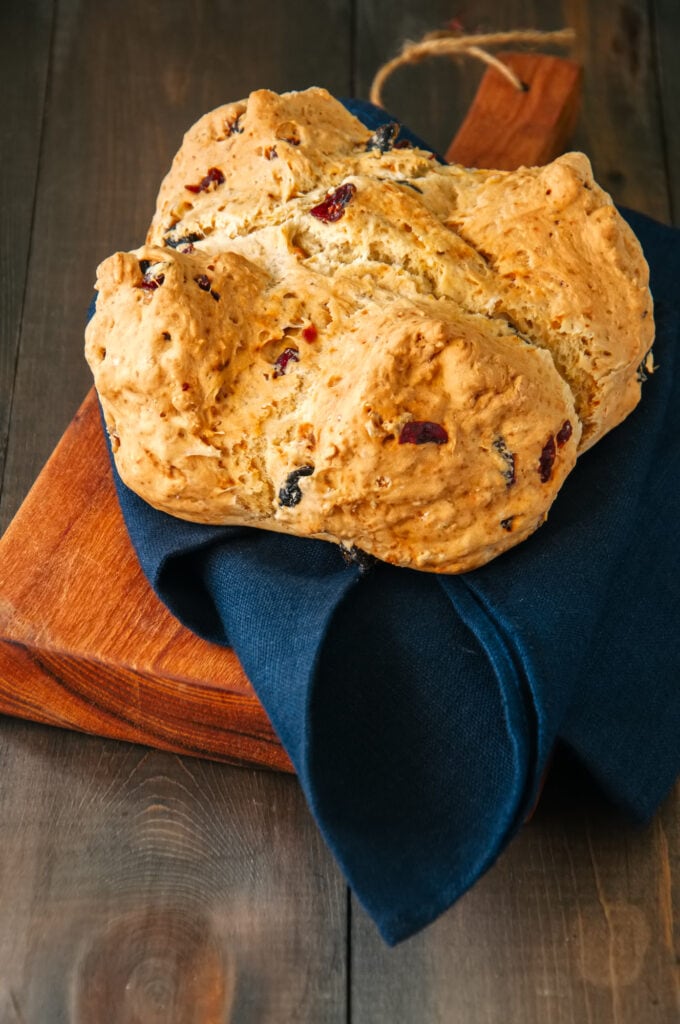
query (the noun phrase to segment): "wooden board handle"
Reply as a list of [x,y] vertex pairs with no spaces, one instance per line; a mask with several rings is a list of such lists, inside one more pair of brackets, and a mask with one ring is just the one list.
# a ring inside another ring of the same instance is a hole
[[446,153],[446,160],[470,167],[509,170],[522,166],[536,166],[550,162],[567,147],[577,119],[580,103],[581,68],[576,62],[567,59],[530,53],[505,53],[498,56],[513,69],[527,87],[527,91],[519,91],[493,67],[486,71],[474,100],[464,121]]

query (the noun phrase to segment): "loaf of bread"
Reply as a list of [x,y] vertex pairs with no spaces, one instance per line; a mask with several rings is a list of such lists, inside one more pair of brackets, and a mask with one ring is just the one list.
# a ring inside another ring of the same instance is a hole
[[448,574],[474,569],[528,536],[541,524],[578,455],[635,408],[644,367],[650,368],[653,322],[647,266],[635,236],[594,181],[587,157],[573,152],[544,167],[497,173],[442,165],[430,153],[400,141],[396,124],[369,131],[322,88],[280,95],[264,90],[205,115],[190,129],[163,183],[145,246],[131,253],[115,253],[98,267],[96,312],[87,329],[86,347],[120,475],[147,503],[172,515],[202,523],[244,525],[332,541],[354,556],[360,551],[397,565]]

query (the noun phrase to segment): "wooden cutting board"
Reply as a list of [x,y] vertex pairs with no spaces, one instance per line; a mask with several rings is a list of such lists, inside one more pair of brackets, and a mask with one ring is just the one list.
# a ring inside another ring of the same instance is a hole
[[[138,566],[117,504],[96,398],[91,391],[0,542],[0,713],[221,761],[292,771],[291,765],[233,651],[202,641],[179,624],[156,598]],[[564,150],[578,115],[581,69],[572,61],[539,55],[501,54],[529,88],[520,93],[494,69],[487,70],[467,117],[447,152],[447,159],[471,166],[509,169],[545,163]]]

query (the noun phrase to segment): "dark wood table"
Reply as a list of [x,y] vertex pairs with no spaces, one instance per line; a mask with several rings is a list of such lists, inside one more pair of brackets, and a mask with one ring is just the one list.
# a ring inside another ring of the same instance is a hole
[[[667,1024],[680,1019],[680,787],[675,789],[648,827],[627,825],[569,765],[555,771],[534,818],[480,883],[435,925],[393,951],[385,947],[346,886],[317,832],[294,777],[209,763],[5,718],[0,720],[0,1024],[222,1024],[226,1022],[396,1024],[532,1024]],[[227,2],[34,0],[25,4],[3,4],[0,14],[1,261],[0,288],[0,530],[6,527],[91,384],[82,355],[83,324],[97,263],[112,251],[138,246],[152,213],[156,189],[185,129],[204,111],[264,85],[280,91],[319,83],[339,95],[366,96],[373,72],[403,42],[458,16],[469,31],[524,27],[577,29],[576,54],[585,66],[584,103],[574,144],[591,155],[597,177],[618,201],[671,223],[680,206],[680,7],[675,0],[450,4],[441,0],[316,0]],[[474,93],[482,71],[474,65],[444,62],[405,69],[386,87],[386,105],[439,148],[446,147]]]

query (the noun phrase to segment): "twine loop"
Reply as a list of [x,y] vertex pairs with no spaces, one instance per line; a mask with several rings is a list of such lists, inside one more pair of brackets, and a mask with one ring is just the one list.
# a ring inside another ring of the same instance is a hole
[[396,69],[404,65],[418,63],[429,57],[438,56],[456,57],[461,55],[475,58],[497,69],[517,90],[526,91],[526,86],[509,66],[489,52],[488,48],[500,46],[531,46],[549,45],[569,47],[575,41],[575,32],[570,28],[549,32],[534,30],[518,30],[480,34],[461,34],[457,31],[440,30],[429,33],[417,42],[405,41],[400,53],[379,68],[373,80],[370,91],[370,102],[382,107],[382,91],[386,81]]

